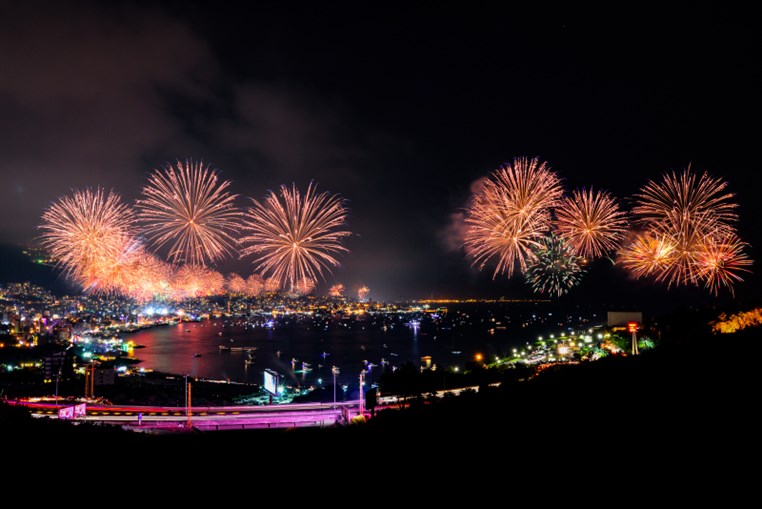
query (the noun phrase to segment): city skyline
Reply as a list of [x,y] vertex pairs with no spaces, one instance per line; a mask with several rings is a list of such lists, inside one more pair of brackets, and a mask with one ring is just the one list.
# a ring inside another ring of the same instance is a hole
[[[689,11],[610,13],[611,25],[594,27],[583,8],[544,12],[539,8],[457,10],[414,5],[405,13],[380,7],[373,20],[336,2],[291,13],[272,5],[252,6],[162,2],[152,7],[126,1],[111,6],[33,2],[29,6],[4,5],[0,57],[11,71],[0,79],[1,124],[10,135],[0,144],[6,155],[0,166],[10,196],[0,204],[0,242],[12,246],[32,242],[39,234],[39,217],[52,202],[73,189],[101,187],[137,200],[150,173],[178,160],[201,160],[230,180],[241,205],[283,185],[305,188],[311,181],[348,201],[348,252],[315,291],[322,295],[339,282],[351,293],[366,284],[373,299],[488,296],[538,297],[521,277],[492,279],[493,266],[480,271],[470,265],[461,247],[452,241],[453,218],[464,211],[474,184],[516,157],[540,157],[559,175],[567,192],[584,186],[608,191],[626,203],[649,182],[689,167],[726,181],[738,204],[739,234],[749,245],[748,256],[756,261],[759,176],[754,173],[754,142],[759,132],[745,127],[759,112],[758,34],[753,27],[754,7],[699,5]],[[631,280],[625,272],[601,262],[563,299],[600,299],[598,292],[631,292],[633,298],[694,298],[701,302],[732,299],[727,291],[715,299],[704,291]],[[759,298],[754,265],[735,290],[739,299]],[[251,274],[251,262],[230,257],[215,266],[221,273]]]

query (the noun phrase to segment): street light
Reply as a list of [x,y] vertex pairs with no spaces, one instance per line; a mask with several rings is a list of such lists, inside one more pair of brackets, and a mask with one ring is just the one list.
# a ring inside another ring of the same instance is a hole
[[333,407],[335,410],[336,406],[336,378],[340,371],[338,367],[334,366],[332,367],[333,381]]

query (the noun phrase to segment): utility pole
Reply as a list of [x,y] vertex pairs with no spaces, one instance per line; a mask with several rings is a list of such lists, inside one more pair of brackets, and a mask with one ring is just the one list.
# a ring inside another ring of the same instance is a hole
[[333,407],[335,410],[336,406],[336,390],[337,376],[340,372],[338,367],[334,366],[332,366],[333,382]]
[[92,362],[85,368],[85,398],[94,398],[94,371],[95,367]]
[[186,402],[187,422],[186,426],[189,428],[192,427],[192,414],[191,385],[187,380],[187,375],[186,377]]
[[56,378],[55,397],[56,407],[58,407],[59,396],[58,392],[59,386],[59,380],[62,373],[62,370],[66,361],[67,355],[68,350],[74,346],[73,343],[64,350],[63,354],[63,358],[59,366]]
[[360,373],[359,380],[359,411],[360,415],[364,415],[364,400],[363,396],[364,376],[364,371]]

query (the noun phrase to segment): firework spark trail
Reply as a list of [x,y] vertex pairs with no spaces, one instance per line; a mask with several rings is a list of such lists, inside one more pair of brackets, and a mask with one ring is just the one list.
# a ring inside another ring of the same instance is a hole
[[666,174],[660,183],[649,181],[640,193],[636,195],[636,205],[633,209],[638,223],[658,230],[662,228],[665,220],[670,218],[670,226],[665,233],[671,235],[679,235],[679,229],[691,227],[694,223],[699,222],[703,225],[716,227],[718,233],[729,233],[733,231],[733,224],[737,221],[736,204],[730,201],[734,195],[724,191],[728,184],[718,178],[713,178],[705,172],[699,177],[690,171],[690,166],[679,175],[673,172]]
[[528,263],[535,258],[533,250],[542,247],[542,239],[551,226],[551,209],[557,206],[563,192],[560,180],[547,164],[536,159],[516,158],[513,163],[496,170],[485,182],[483,188],[475,193],[465,219],[467,230],[464,245],[467,253],[472,259],[472,265],[478,265],[480,270],[491,260],[497,259],[493,279],[503,272],[510,278],[517,264],[525,272]]
[[625,212],[621,211],[614,198],[607,192],[594,192],[592,188],[583,190],[574,190],[572,196],[563,198],[556,210],[557,221],[556,228],[559,235],[571,248],[574,254],[586,258],[597,258],[616,250],[623,239],[627,229],[628,223]]
[[535,250],[535,258],[529,265],[525,274],[533,289],[537,293],[562,295],[579,283],[586,270],[581,266],[582,258],[574,254],[568,244],[554,234],[550,234],[542,239],[540,248]]
[[253,263],[257,272],[263,275],[268,274],[279,282],[279,286],[287,286],[292,292],[305,280],[315,281],[333,268],[340,265],[334,254],[349,251],[340,242],[351,233],[341,229],[346,223],[347,211],[342,198],[325,192],[317,195],[315,184],[311,182],[303,196],[294,183],[290,189],[283,184],[280,189],[280,197],[270,190],[262,204],[252,198],[253,205],[247,211],[243,229],[247,234],[240,240],[245,247],[241,250],[241,256],[255,255]]
[[184,164],[178,161],[176,167],[168,166],[162,171],[157,169],[149,178],[148,184],[143,190],[144,199],[136,200],[140,221],[145,225],[145,233],[157,249],[171,243],[168,258],[175,263],[186,263],[192,265],[203,265],[219,260],[232,253],[237,243],[234,236],[239,230],[239,220],[242,214],[232,205],[237,196],[225,191],[231,184],[230,180],[219,182],[217,173],[200,163],[188,161]]
[[40,227],[42,231],[41,240],[42,245],[57,262],[65,274],[79,280],[91,279],[98,268],[115,260],[124,252],[125,247],[132,242],[132,228],[134,221],[134,216],[130,208],[122,202],[120,196],[110,191],[107,195],[102,188],[74,190],[71,195],[63,196],[43,213]]

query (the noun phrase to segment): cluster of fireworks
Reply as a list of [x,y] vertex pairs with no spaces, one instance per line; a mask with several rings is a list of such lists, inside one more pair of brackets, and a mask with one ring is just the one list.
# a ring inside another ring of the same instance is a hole
[[[269,191],[262,202],[253,199],[246,210],[233,205],[238,196],[230,193],[230,181],[221,181],[216,172],[200,163],[179,163],[154,172],[132,208],[116,194],[99,189],[76,190],[51,205],[42,215],[42,243],[65,273],[88,292],[121,294],[143,300],[159,297],[175,299],[231,293],[252,296],[284,290],[294,296],[311,293],[319,280],[339,265],[338,256],[349,251],[342,243],[351,233],[345,229],[348,212],[344,199],[326,192],[318,193],[313,182],[303,194],[294,186],[281,186],[279,193]],[[519,158],[493,172],[474,193],[466,210],[463,246],[474,267],[494,264],[493,277],[521,272],[536,292],[561,296],[580,282],[591,260],[606,257],[636,276],[671,285],[702,285],[716,295],[723,286],[731,290],[752,263],[736,230],[737,213],[726,183],[706,174],[696,175],[689,167],[681,173],[669,173],[659,182],[649,181],[633,198],[631,210],[627,213],[609,192],[582,188],[565,195],[560,177],[538,158]],[[209,265],[228,256],[251,257],[254,273],[247,278],[232,273],[225,277]],[[330,288],[330,296],[341,297],[346,288],[339,283]],[[369,290],[365,285],[358,290],[358,299],[366,301]],[[167,250],[166,261],[157,254]]]
[[[262,203],[253,199],[250,208],[241,211],[233,203],[238,196],[229,193],[230,181],[221,181],[215,171],[202,164],[189,161],[154,171],[133,208],[124,202],[119,195],[100,189],[75,190],[54,203],[42,214],[41,242],[65,273],[85,290],[94,293],[120,294],[142,300],[160,297],[175,299],[231,293],[253,296],[285,290],[292,295],[304,295],[314,290],[317,280],[339,265],[336,254],[348,251],[340,242],[351,233],[343,229],[348,213],[344,200],[327,192],[318,193],[313,182],[302,196],[296,187],[281,186],[280,195],[270,191]],[[209,265],[236,253],[242,258],[252,255],[255,272],[245,279],[235,273],[225,277]],[[168,251],[165,262],[158,254],[163,249]],[[344,285],[337,285],[335,294],[341,295]]]
[[659,182],[650,181],[633,199],[633,207],[629,213],[623,210],[609,192],[579,189],[565,196],[560,179],[546,164],[537,159],[517,158],[512,162],[496,170],[473,195],[466,212],[465,221],[467,228],[463,244],[473,265],[483,269],[489,262],[495,265],[493,279],[501,274],[511,277],[517,269],[525,276],[536,292],[561,295],[579,283],[589,261],[596,258],[608,257],[637,278],[646,277],[668,285],[702,285],[716,295],[722,286],[733,292],[733,284],[742,281],[741,275],[752,263],[744,251],[747,244],[740,239],[735,230],[736,215],[731,193],[725,192],[727,183],[706,174],[696,175],[689,167],[681,173],[669,173]]

